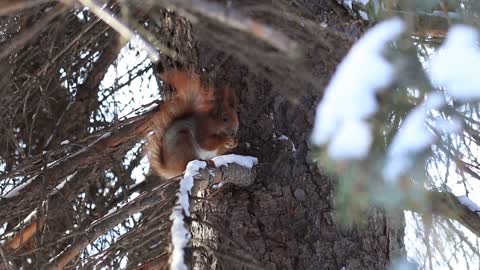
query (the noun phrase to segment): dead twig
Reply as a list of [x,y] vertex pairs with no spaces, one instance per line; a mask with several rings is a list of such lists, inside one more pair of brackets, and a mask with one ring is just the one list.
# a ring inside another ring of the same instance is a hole
[[466,206],[461,203],[456,196],[451,193],[447,192],[429,191],[425,191],[430,205],[430,209],[425,209],[418,205],[411,204],[406,206],[406,209],[419,213],[423,213],[426,211],[430,211],[431,214],[442,216],[442,217],[458,221],[461,224],[467,228],[473,233],[478,236],[480,236],[480,217],[479,213],[472,211]]
[[13,38],[11,40],[8,44],[0,48],[0,60],[1,60],[10,55],[16,51],[22,48],[24,44],[25,44],[37,35],[41,33],[48,28],[46,27],[49,23],[66,10],[66,6],[61,4],[57,4],[41,19],[37,22],[29,29],[25,30],[21,32]]
[[172,181],[168,181],[162,183],[150,192],[141,195],[118,210],[112,213],[108,213],[102,218],[94,222],[86,229],[84,234],[80,235],[74,243],[68,247],[57,257],[44,268],[47,270],[51,270],[62,269],[92,242],[99,237],[114,227],[118,224],[134,214],[153,206],[158,207],[165,207],[172,201],[168,199],[161,199],[161,193],[167,185],[176,184]]
[[159,55],[155,47],[146,40],[140,35],[136,33],[131,29],[123,22],[119,19],[114,16],[112,12],[108,11],[106,8],[102,8],[101,4],[94,0],[78,0],[83,6],[87,7],[97,16],[116,31],[125,39],[129,41],[136,39],[140,42],[138,42],[142,49],[146,51],[153,63],[159,61]]
[[25,0],[17,1],[5,0],[0,2],[0,16],[4,16],[13,14],[17,12],[37,6],[44,3],[53,2],[52,0],[38,0],[34,1],[30,0]]
[[284,34],[265,24],[261,23],[234,10],[226,8],[218,4],[202,0],[171,0],[170,2],[173,6],[173,8],[180,9],[187,13],[186,9],[190,9],[206,17],[219,22],[231,28],[250,34],[259,39],[267,43],[292,58],[297,58],[300,54],[297,43]]

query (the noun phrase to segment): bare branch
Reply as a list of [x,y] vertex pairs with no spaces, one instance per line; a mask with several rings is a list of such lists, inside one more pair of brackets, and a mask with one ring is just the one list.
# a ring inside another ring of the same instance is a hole
[[[104,135],[97,138],[92,141],[92,138],[86,140],[87,146],[71,154],[50,163],[46,171],[42,171],[42,160],[41,156],[36,156],[26,162],[27,165],[21,166],[15,171],[5,177],[10,177],[14,175],[30,175],[31,182],[22,189],[23,196],[14,196],[11,198],[2,198],[0,201],[0,220],[8,220],[11,216],[13,210],[17,213],[25,213],[31,211],[35,206],[37,190],[41,190],[43,185],[47,184],[44,188],[50,191],[64,179],[81,168],[94,164],[100,165],[106,163],[107,157],[119,152],[126,153],[132,145],[140,139],[146,136],[151,129],[151,125],[150,121],[152,114],[156,112],[156,108],[134,119],[128,119],[119,124],[119,130],[109,136],[103,131]],[[47,183],[42,183],[40,174],[46,174]]]
[[53,9],[48,12],[45,16],[34,24],[30,29],[26,29],[11,39],[9,43],[1,48],[0,49],[0,61],[6,57],[19,49],[21,49],[23,45],[42,32],[48,28],[45,26],[66,10],[66,6],[61,4],[57,4]]
[[231,9],[227,9],[220,5],[215,3],[202,0],[171,0],[170,3],[175,6],[172,7],[181,9],[185,12],[187,8],[195,11],[206,17],[217,21],[224,24],[229,27],[250,34],[259,39],[269,44],[273,47],[285,53],[290,57],[295,58],[299,56],[299,53],[297,43],[289,38],[284,34],[276,30],[249,17],[243,15]]
[[44,3],[51,2],[53,1],[49,0],[34,0],[36,1],[28,0],[12,1],[8,0],[4,0],[0,2],[0,16],[3,16],[11,14],[26,9],[31,8]]
[[[115,212],[108,214],[102,218],[92,223],[78,239],[50,263],[44,268],[49,270],[58,269],[62,269],[92,242],[99,237],[114,227],[118,224],[134,214],[145,210],[154,206],[158,209],[165,208],[165,212],[173,207],[173,200],[176,191],[168,188],[178,184],[179,176],[159,184],[151,191],[142,194]],[[240,170],[251,171],[247,167],[235,166],[222,167],[223,174],[220,180],[225,181],[230,181],[224,176],[230,176],[235,175],[239,176],[248,174],[246,172],[238,173]],[[196,178],[196,183],[211,183],[213,175],[210,171],[217,168],[211,166],[202,170]],[[252,178],[255,173],[251,174]],[[233,181],[238,182],[238,179]]]
[[[472,211],[466,206],[461,203],[456,196],[451,193],[447,192],[430,191],[426,191],[426,195],[430,204],[430,209],[431,213],[442,216],[446,218],[452,219],[457,221],[472,231],[476,235],[480,237],[480,216],[477,212]],[[407,210],[421,213],[426,211],[418,205],[408,205]]]
[[114,16],[112,12],[109,12],[106,8],[102,8],[101,5],[94,0],[79,0],[80,3],[91,10],[97,16],[121,35],[122,37],[128,41],[130,41],[136,37],[140,42],[142,49],[146,51],[150,58],[153,62],[157,62],[159,58],[159,55],[155,48],[149,42],[139,35],[137,34],[124,23]]

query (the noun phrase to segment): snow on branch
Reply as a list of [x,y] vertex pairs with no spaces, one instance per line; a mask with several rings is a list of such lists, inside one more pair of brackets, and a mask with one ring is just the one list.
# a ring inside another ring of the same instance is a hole
[[30,184],[38,175],[35,176],[29,179],[25,182],[16,187],[10,191],[2,197],[0,196],[2,198],[8,199],[11,198],[18,196],[24,188]]
[[233,154],[229,154],[229,155],[218,156],[213,158],[212,160],[214,163],[216,167],[227,166],[228,166],[228,164],[234,163],[250,169],[251,168],[256,164],[257,164],[258,160],[256,157],[237,155]]
[[[213,188],[219,188],[226,183],[230,183],[240,187],[250,186],[253,182],[255,178],[255,171],[250,170],[258,161],[256,157],[237,155],[233,154],[215,157],[212,160],[218,169],[216,173],[222,175],[219,177],[221,181],[213,186]],[[228,170],[226,169],[228,166]]]
[[478,211],[480,211],[480,207],[473,202],[466,196],[456,196],[450,192],[442,192],[430,190],[424,190],[429,206],[427,209],[421,204],[414,204],[414,203],[405,205],[406,209],[420,213],[432,214],[455,220],[467,228],[480,238],[480,215]]
[[[438,87],[444,87],[449,95],[463,102],[475,100],[480,98],[480,77],[476,74],[480,67],[480,51],[478,47],[479,36],[477,30],[471,27],[462,25],[456,25],[451,28],[445,41],[437,53],[430,59],[428,73],[433,83]],[[427,129],[427,120],[430,110],[438,109],[445,104],[445,99],[438,91],[429,96],[426,102],[412,111],[407,117],[397,133],[388,150],[388,159],[383,172],[384,178],[391,181],[396,179],[407,172],[415,163],[413,155],[421,153],[430,147],[434,142],[435,137],[432,131]],[[438,118],[431,127],[440,133],[452,133],[457,132],[462,128],[458,120],[442,121]]]
[[[444,97],[439,93],[436,92],[429,95],[426,100],[422,104],[411,111],[407,116],[392,141],[388,149],[386,164],[383,170],[383,177],[388,181],[395,181],[403,174],[413,167],[415,162],[414,157],[427,149],[435,142],[435,136],[433,132],[427,124],[430,113],[435,110],[446,104]],[[460,123],[456,121],[441,121],[441,119],[436,119],[430,127],[441,133],[450,133],[457,132],[461,127]]]
[[405,28],[405,23],[401,19],[395,18],[380,23],[367,32],[352,48],[340,65],[326,89],[323,99],[317,108],[312,137],[313,142],[318,145],[323,145],[329,142],[328,153],[330,157],[337,160],[354,159],[362,159],[368,154],[372,140],[372,131],[366,120],[377,111],[376,93],[392,83],[395,71],[393,66],[385,59],[382,53],[386,45],[398,38]]
[[478,30],[472,27],[463,25],[455,25],[450,28],[446,39],[436,54],[431,59],[429,63],[429,74],[432,81],[437,87],[444,87],[449,95],[461,101],[467,101],[480,98],[480,76],[478,76],[478,70],[480,70],[480,51],[478,46],[479,38]]
[[[184,215],[188,217],[190,216],[190,195],[194,186],[194,177],[202,173],[199,171],[207,167],[207,163],[204,161],[195,160],[188,163],[188,164],[183,177],[180,181],[179,191],[177,193],[177,200],[169,219],[172,221],[171,234],[173,250],[172,248],[170,269],[175,270],[186,270],[188,268],[185,262],[185,249],[188,245],[191,238],[191,234],[184,221]],[[245,168],[251,169],[257,162],[257,158],[253,157],[230,154],[213,158],[212,160],[216,167],[227,166],[232,163],[237,164]],[[207,172],[209,176],[214,176],[211,172]]]
[[357,13],[363,20],[369,20],[369,18],[368,14],[364,11],[353,7],[354,4],[363,6],[364,8],[369,2],[369,0],[337,0],[338,3],[344,6],[344,7],[349,13],[351,15],[355,18],[357,17]]
[[480,206],[479,206],[474,202],[471,200],[466,196],[457,196],[457,198],[461,204],[465,206],[470,210],[477,213],[480,217]]
[[56,186],[50,194],[51,195],[53,195],[61,191],[65,185],[66,183],[70,182],[73,177],[79,172],[77,171],[72,174],[66,177],[61,183]]
[[191,235],[184,221],[184,214],[190,217],[190,210],[189,193],[191,192],[193,185],[193,177],[199,174],[199,170],[205,168],[208,164],[204,161],[195,160],[188,163],[184,176],[181,180],[179,190],[177,194],[177,202],[170,216],[170,220],[172,221],[171,233],[173,249],[171,256],[171,262],[170,269],[175,270],[186,270],[188,269],[185,262],[184,250],[187,246],[191,237]]

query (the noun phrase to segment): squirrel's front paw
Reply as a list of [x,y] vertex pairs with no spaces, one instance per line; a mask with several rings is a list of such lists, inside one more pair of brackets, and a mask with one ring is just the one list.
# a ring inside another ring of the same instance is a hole
[[237,140],[233,138],[228,138],[225,143],[225,148],[230,149],[232,149],[238,146],[238,140]]

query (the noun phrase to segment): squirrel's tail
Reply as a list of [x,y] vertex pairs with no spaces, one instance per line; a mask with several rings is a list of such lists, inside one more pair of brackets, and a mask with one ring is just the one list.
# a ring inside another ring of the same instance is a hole
[[153,116],[153,133],[148,137],[147,148],[150,165],[155,172],[159,175],[164,166],[163,145],[163,137],[170,126],[177,120],[199,112],[205,112],[211,110],[215,104],[215,98],[213,88],[206,87],[202,84],[198,75],[192,72],[188,72],[176,70],[171,70],[162,74],[162,79],[171,85],[176,89],[175,95],[170,99],[165,100],[160,106],[160,110]]

